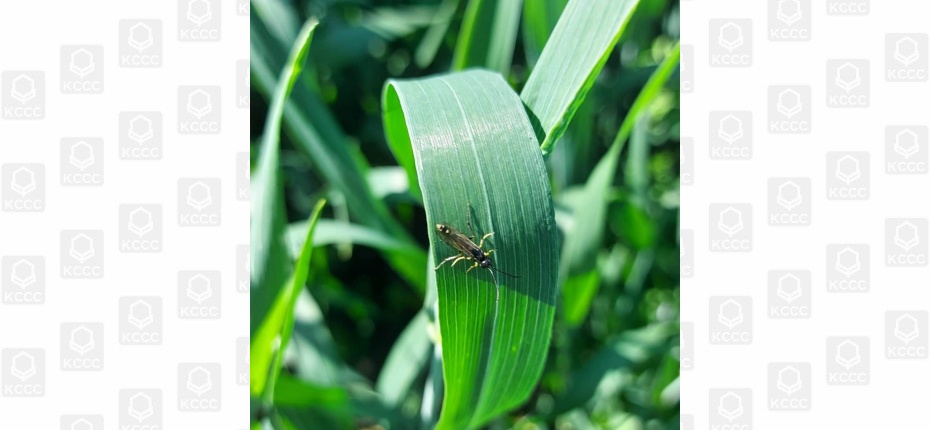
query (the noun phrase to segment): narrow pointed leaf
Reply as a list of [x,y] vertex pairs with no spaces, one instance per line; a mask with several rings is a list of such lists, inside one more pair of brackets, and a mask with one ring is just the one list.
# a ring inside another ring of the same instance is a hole
[[290,262],[284,241],[286,224],[282,182],[279,174],[280,140],[281,123],[285,103],[299,75],[317,24],[316,20],[309,20],[303,27],[286,64],[280,73],[268,113],[257,166],[252,176],[250,185],[251,201],[251,233],[250,240],[251,287],[253,291],[251,305],[251,333],[262,322],[271,304],[290,272]]
[[544,155],[548,155],[556,141],[562,134],[602,68],[637,5],[640,0],[571,0],[561,16],[521,94],[521,98],[536,118],[543,140],[541,145]]

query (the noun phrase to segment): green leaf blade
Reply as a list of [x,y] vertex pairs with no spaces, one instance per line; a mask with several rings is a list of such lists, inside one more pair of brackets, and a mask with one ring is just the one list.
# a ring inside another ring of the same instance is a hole
[[562,135],[604,64],[640,0],[572,0],[568,4],[541,54],[537,64],[521,93],[521,98],[533,113],[541,126],[544,139],[541,145],[544,155],[548,155],[556,141]]
[[[484,71],[472,71],[418,80],[388,82],[384,92],[385,128],[407,126],[426,211],[432,252],[437,262],[456,253],[435,234],[435,223],[449,223],[467,233],[469,216],[477,238],[492,231],[484,250],[496,249],[491,258],[498,269],[521,277],[515,279],[479,268],[467,273],[466,267],[445,265],[437,271],[445,392],[443,408],[437,428],[475,428],[525,401],[538,381],[548,347],[554,313],[558,263],[557,240],[550,189],[535,134],[518,97],[498,75]],[[500,289],[500,302],[496,302],[495,277]]]
[[250,243],[251,289],[256,291],[252,296],[251,319],[251,333],[263,321],[274,299],[289,274],[289,261],[284,241],[285,225],[283,187],[278,169],[280,156],[280,135],[282,118],[285,104],[301,71],[317,22],[310,20],[305,23],[285,65],[280,74],[268,112],[258,164],[250,182],[251,204],[250,208],[251,218]]
[[461,70],[471,67],[484,67],[500,73],[506,76],[509,72],[511,66],[514,47],[519,26],[522,0],[471,0],[468,4],[452,62],[452,70]]

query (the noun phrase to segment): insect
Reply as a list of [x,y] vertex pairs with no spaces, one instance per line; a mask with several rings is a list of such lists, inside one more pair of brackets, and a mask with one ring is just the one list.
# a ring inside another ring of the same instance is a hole
[[487,269],[491,274],[497,289],[497,297],[499,300],[499,287],[492,271],[498,272],[513,278],[519,278],[519,276],[512,275],[493,267],[493,263],[489,256],[495,250],[483,251],[484,241],[495,233],[491,232],[486,234],[480,239],[478,244],[473,243],[475,236],[470,221],[470,213],[467,225],[473,235],[467,237],[464,233],[447,223],[442,223],[436,224],[436,229],[439,236],[443,241],[458,251],[458,254],[454,255],[443,260],[434,270],[438,270],[441,266],[447,262],[452,261],[452,267],[460,261],[465,260],[473,261],[474,263],[466,272],[479,267]]

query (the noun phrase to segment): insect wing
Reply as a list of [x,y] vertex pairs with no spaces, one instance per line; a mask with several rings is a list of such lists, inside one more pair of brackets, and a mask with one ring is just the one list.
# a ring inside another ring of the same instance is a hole
[[473,250],[477,249],[477,246],[466,236],[462,232],[451,226],[447,225],[448,233],[443,232],[439,232],[440,238],[445,242],[457,250],[468,255],[472,255]]

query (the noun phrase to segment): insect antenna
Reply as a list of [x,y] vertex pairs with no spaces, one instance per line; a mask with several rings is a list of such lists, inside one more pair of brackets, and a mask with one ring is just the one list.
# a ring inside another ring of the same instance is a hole
[[493,267],[490,267],[488,268],[498,272],[508,276],[512,278],[516,279],[520,278],[520,276],[516,276],[500,270]]

